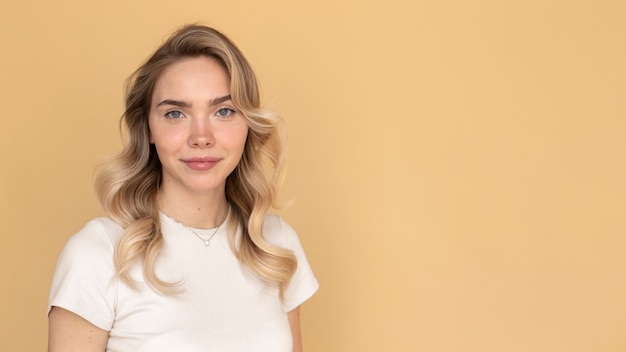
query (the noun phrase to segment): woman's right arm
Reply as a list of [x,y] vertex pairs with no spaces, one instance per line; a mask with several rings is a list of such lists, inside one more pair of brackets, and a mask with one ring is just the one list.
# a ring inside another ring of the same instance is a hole
[[101,352],[105,351],[108,338],[109,332],[101,329],[92,324],[78,315],[60,307],[53,306],[49,314],[49,329],[48,352]]

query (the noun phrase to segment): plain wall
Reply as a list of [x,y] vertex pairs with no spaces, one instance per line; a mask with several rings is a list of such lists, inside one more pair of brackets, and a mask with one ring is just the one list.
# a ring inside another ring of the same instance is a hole
[[121,113],[123,80],[179,25],[197,21],[216,26],[234,39],[252,62],[260,78],[266,104],[284,115],[289,127],[288,177],[280,197],[295,203],[280,213],[297,229],[322,288],[302,309],[306,351],[626,351],[626,3],[622,1],[487,1],[326,1],[108,1],[104,2],[3,0],[0,6],[0,218],[0,351],[45,351],[47,336],[46,301],[56,259],[65,241],[89,219],[103,214],[91,189],[95,165],[119,151],[118,119]]

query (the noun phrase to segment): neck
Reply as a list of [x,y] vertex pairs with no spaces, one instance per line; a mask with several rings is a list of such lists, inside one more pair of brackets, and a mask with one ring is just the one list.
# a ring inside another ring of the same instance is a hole
[[224,192],[215,192],[190,195],[186,194],[177,194],[173,197],[166,192],[159,191],[157,198],[159,209],[168,216],[185,225],[191,227],[205,229],[214,228],[220,225],[225,219],[228,214],[229,208]]

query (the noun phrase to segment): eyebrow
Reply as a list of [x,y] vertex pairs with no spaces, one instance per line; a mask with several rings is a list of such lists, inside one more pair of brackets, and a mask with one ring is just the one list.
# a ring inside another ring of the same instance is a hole
[[[157,104],[157,108],[158,107],[165,105],[170,105],[184,108],[188,108],[192,107],[192,104],[188,102],[180,100],[170,99],[165,99]],[[227,95],[225,96],[224,96],[213,99],[209,102],[209,106],[214,106],[230,100],[232,100],[231,95]]]
[[230,94],[225,96],[216,98],[210,101],[209,107],[210,106],[212,106],[220,104],[227,101],[231,100],[231,96]]

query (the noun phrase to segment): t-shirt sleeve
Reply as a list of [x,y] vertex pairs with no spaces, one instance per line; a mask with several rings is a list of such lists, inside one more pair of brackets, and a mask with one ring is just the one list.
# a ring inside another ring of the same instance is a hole
[[285,291],[284,298],[283,307],[286,312],[293,310],[307,300],[318,290],[319,286],[318,282],[311,268],[299,239],[294,229],[279,216],[280,228],[282,236],[283,247],[293,251],[297,260],[297,268],[288,286]]
[[82,317],[97,327],[108,331],[112,327],[115,313],[116,283],[113,259],[113,246],[105,231],[104,225],[99,220],[93,220],[85,225],[82,229],[68,240],[58,259],[52,283],[48,304],[48,314],[53,306],[61,307]]

